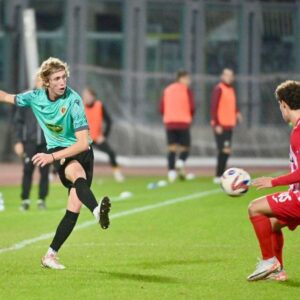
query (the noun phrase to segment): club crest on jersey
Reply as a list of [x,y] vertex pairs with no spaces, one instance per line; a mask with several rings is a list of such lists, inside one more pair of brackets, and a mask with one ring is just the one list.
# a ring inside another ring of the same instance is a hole
[[62,132],[63,131],[63,127],[59,125],[47,124],[46,123],[47,128],[53,132],[58,133]]
[[66,107],[61,107],[60,111],[62,115],[65,114],[66,110],[67,110]]

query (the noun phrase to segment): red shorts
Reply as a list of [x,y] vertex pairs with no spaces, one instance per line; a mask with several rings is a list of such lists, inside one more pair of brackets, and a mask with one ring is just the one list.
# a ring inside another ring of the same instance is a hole
[[300,191],[289,191],[287,192],[281,192],[273,194],[267,196],[267,200],[269,204],[271,209],[275,216],[282,224],[286,225],[291,230],[295,230],[298,225],[300,225]]

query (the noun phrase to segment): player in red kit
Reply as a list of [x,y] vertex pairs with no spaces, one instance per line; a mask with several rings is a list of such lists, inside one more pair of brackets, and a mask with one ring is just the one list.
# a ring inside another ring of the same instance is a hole
[[282,230],[283,227],[287,227],[291,230],[295,230],[300,223],[300,125],[300,82],[292,81],[286,81],[279,85],[275,92],[284,121],[293,125],[293,129],[290,139],[290,161],[291,173],[276,178],[264,177],[254,180],[253,185],[259,189],[290,185],[289,191],[268,195],[251,202],[248,209],[250,219],[254,228],[261,249],[262,259],[258,264],[256,269],[248,278],[249,281],[268,279],[280,281],[287,281],[287,275],[283,267],[282,253],[283,249],[284,241]]

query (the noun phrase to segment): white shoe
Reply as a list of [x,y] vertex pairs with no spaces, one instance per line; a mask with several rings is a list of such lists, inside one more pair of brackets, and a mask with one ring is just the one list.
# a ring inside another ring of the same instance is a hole
[[179,159],[179,160],[176,161],[176,167],[179,177],[181,180],[185,180],[186,179],[185,168],[184,170],[185,163],[184,161]]
[[266,277],[263,279],[267,280],[278,281],[284,282],[282,281],[287,281],[288,279],[288,277],[286,271],[283,269],[278,270],[280,271],[276,271],[270,274]]
[[106,195],[99,203],[97,207],[94,209],[93,213],[96,219],[99,223],[102,229],[106,229],[109,227],[110,223],[109,215],[111,207],[111,202],[110,200]]
[[168,173],[168,179],[170,183],[175,182],[175,181],[177,178],[177,172],[174,170],[170,170]]
[[216,184],[220,184],[221,182],[221,177],[214,177],[213,179],[213,183]]
[[30,208],[30,201],[31,203],[30,199],[26,199],[22,200],[22,202],[20,208],[21,211],[28,211]]
[[115,169],[114,172],[114,179],[118,182],[123,182],[125,179],[120,169]]
[[270,274],[277,271],[278,269],[279,271],[281,267],[280,263],[276,257],[272,257],[272,258],[265,260],[260,260],[257,265],[256,269],[253,273],[248,276],[247,280],[250,281],[254,281],[258,280],[263,279],[269,275]]
[[51,254],[47,254],[42,258],[41,263],[43,267],[53,269],[60,270],[65,269],[65,266],[61,264],[58,262],[58,258],[56,254],[52,253]]

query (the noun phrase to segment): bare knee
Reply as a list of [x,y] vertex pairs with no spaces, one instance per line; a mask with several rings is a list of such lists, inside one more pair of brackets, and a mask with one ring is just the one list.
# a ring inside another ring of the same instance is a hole
[[175,144],[172,144],[168,145],[168,151],[172,152],[176,152],[177,150],[177,145]]
[[70,162],[68,166],[65,169],[65,174],[67,179],[74,183],[78,178],[86,178],[86,175],[84,170],[82,167],[78,162],[74,161],[72,162]]
[[76,180],[76,179],[81,178],[85,178],[86,180],[86,175],[84,171],[82,170],[77,170],[72,174],[73,180],[74,183]]
[[251,217],[261,214],[260,203],[260,201],[258,200],[255,200],[251,201],[248,207],[248,213],[250,217]]
[[273,213],[270,207],[266,198],[267,197],[262,197],[260,198],[255,200],[250,203],[248,207],[248,212],[249,216],[264,215],[270,217],[274,216],[273,215]]
[[251,201],[248,207],[248,213],[250,217],[254,216],[259,214],[259,208],[257,204],[256,200],[252,201]]
[[224,147],[222,150],[222,152],[229,155],[230,153],[231,155],[232,149],[229,147]]
[[190,151],[190,148],[186,146],[179,146],[179,151],[182,152]]

